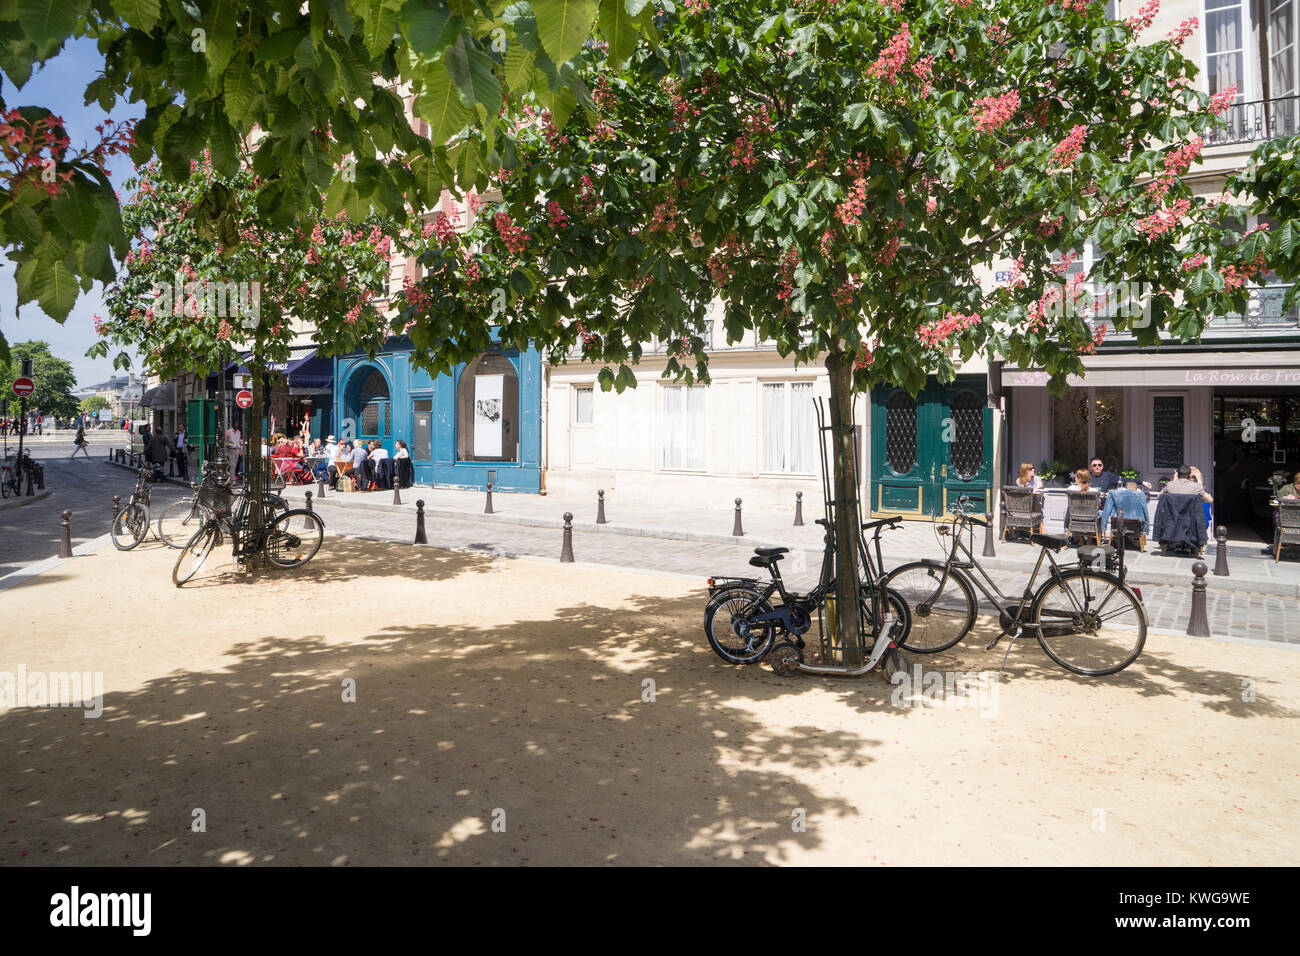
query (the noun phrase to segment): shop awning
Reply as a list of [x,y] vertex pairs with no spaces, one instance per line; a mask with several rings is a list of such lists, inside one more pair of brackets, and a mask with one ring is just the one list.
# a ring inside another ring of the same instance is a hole
[[172,380],[146,390],[140,402],[143,406],[152,408],[161,407],[171,407],[175,405],[175,384]]
[[[288,361],[268,363],[267,371],[286,374],[290,389],[296,393],[328,390],[332,387],[333,358],[318,355],[314,345],[292,348]],[[251,374],[246,364],[251,353],[244,353],[240,362],[230,362],[223,371],[227,373],[234,372],[243,375]],[[215,384],[217,375],[213,373],[208,377],[210,385]]]
[[[1137,386],[1159,387],[1226,386],[1261,386],[1300,385],[1300,351],[1227,351],[1207,349],[1191,352],[1139,352],[1085,357],[1086,373],[1084,377],[1071,376],[1066,380],[1071,387],[1102,387]],[[1003,387],[1045,386],[1049,378],[1047,372],[1038,370],[1004,369],[1002,374]]]

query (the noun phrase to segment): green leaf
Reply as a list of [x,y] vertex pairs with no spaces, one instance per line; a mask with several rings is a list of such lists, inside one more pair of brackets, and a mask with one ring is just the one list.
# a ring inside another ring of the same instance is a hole
[[354,25],[345,0],[323,0],[324,5],[330,16],[338,28],[339,34],[345,39],[351,38],[354,29]]
[[364,41],[368,53],[373,57],[379,56],[394,40],[397,28],[397,13],[383,0],[366,0],[365,5]]
[[434,63],[429,65],[423,73],[424,85],[415,102],[415,113],[430,124],[430,140],[436,145],[443,144],[471,122],[470,114],[461,102],[452,79],[442,63]]
[[410,47],[427,58],[434,57],[451,42],[452,36],[447,33],[453,17],[445,6],[432,0],[411,0],[401,10],[398,19]]
[[90,240],[94,235],[99,219],[98,203],[91,189],[87,187],[84,180],[73,180],[57,196],[52,204],[52,208],[61,225],[74,237],[81,240]]
[[180,119],[168,129],[164,137],[162,156],[164,172],[168,177],[176,181],[185,181],[190,176],[190,163],[199,156],[207,140],[207,125],[205,117],[191,114]]
[[218,174],[233,178],[239,171],[239,157],[236,133],[220,115],[214,115],[211,122],[211,158],[214,168]]
[[26,36],[35,46],[39,60],[44,60],[56,51],[73,32],[79,19],[87,10],[90,0],[17,0],[17,20]]
[[61,322],[67,317],[79,294],[76,276],[65,267],[61,258],[44,264],[38,257],[27,261],[20,266],[17,273],[18,304],[34,300],[47,315]]
[[232,58],[239,22],[240,10],[233,0],[212,0],[202,21],[206,36],[206,54],[209,62],[210,72],[214,75],[223,73]]
[[309,34],[307,27],[293,27],[272,33],[258,44],[254,54],[255,60],[260,63],[269,63],[280,64],[292,56],[295,50]]
[[258,88],[252,67],[243,54],[232,60],[223,77],[223,103],[226,114],[236,129],[247,131],[252,124],[254,106],[258,96]]
[[448,72],[462,95],[462,100],[468,105],[482,104],[487,111],[487,117],[496,117],[501,108],[501,93],[500,84],[494,73],[492,60],[475,45],[472,39],[462,32],[455,43],[444,52],[444,61]]
[[513,91],[520,91],[525,90],[530,86],[534,67],[534,53],[527,51],[520,43],[513,43],[508,47],[504,57],[504,72],[507,89]]
[[158,21],[161,9],[159,0],[112,0],[112,7],[129,26],[148,32],[152,31]]
[[614,69],[620,69],[635,49],[640,37],[640,31],[624,0],[600,0],[599,9],[599,21],[601,33],[609,45],[609,60]]
[[562,65],[575,57],[591,34],[591,30],[597,10],[597,0],[532,0],[531,4],[537,19],[539,36],[545,50],[555,64]]

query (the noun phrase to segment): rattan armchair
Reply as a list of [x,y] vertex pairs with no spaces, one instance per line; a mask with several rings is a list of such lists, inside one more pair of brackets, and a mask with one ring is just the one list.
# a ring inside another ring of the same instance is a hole
[[1042,500],[1033,488],[1016,485],[1008,485],[1002,487],[1002,524],[1001,539],[1005,541],[1009,530],[1020,529],[1030,533],[1041,533],[1043,517]]
[[1092,536],[1095,543],[1100,546],[1101,529],[1100,514],[1100,493],[1095,491],[1069,491],[1065,530],[1068,535],[1083,534]]
[[1300,546],[1300,498],[1283,498],[1278,501],[1277,519],[1274,536],[1274,550],[1275,562],[1279,560],[1282,548],[1288,546]]

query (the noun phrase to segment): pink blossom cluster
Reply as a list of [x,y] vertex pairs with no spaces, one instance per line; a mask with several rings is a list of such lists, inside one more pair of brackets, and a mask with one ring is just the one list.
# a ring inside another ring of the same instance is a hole
[[996,22],[989,24],[985,31],[987,36],[990,41],[996,44],[1005,45],[1009,38],[1009,34],[1004,24]]
[[1051,162],[1055,165],[1064,168],[1070,168],[1081,152],[1085,141],[1087,131],[1084,125],[1075,125],[1070,132],[1053,150]]
[[976,100],[973,112],[976,128],[982,132],[993,132],[1008,122],[1020,107],[1020,98],[1017,91],[1012,90],[998,96],[983,97]]
[[928,98],[932,90],[931,77],[932,70],[935,59],[933,55],[928,54],[917,59],[912,65],[911,69],[914,75],[921,85],[920,95],[922,99]]
[[1045,219],[1040,222],[1039,229],[1040,234],[1045,238],[1049,238],[1055,234],[1062,221],[1062,217],[1057,216],[1049,220]]
[[550,200],[547,204],[547,210],[549,223],[551,227],[556,229],[561,228],[569,224],[569,218],[557,200]]
[[1150,239],[1154,239],[1173,228],[1186,214],[1190,210],[1191,204],[1189,199],[1179,199],[1166,209],[1158,210],[1150,216],[1139,219],[1136,227]]
[[494,225],[508,251],[514,254],[522,253],[530,238],[522,228],[514,224],[509,214],[504,211],[496,213],[494,217]]
[[104,319],[98,314],[93,314],[93,328],[96,334],[102,334],[105,326]]
[[871,158],[859,152],[856,156],[845,163],[845,171],[852,179],[865,179],[869,170],[871,165]]
[[792,245],[783,254],[780,270],[780,280],[777,295],[777,299],[781,301],[788,301],[793,295],[794,288],[793,283],[793,273],[800,259],[798,249]]
[[1018,257],[1012,263],[1009,273],[1007,284],[1010,289],[1016,289],[1024,287],[1027,283],[1027,278],[1023,270],[1024,263],[1022,257]]
[[1093,0],[1062,0],[1062,4],[1065,9],[1073,12],[1082,13],[1086,13]]
[[606,109],[612,109],[617,103],[617,97],[613,90],[608,74],[601,72],[592,90],[592,97],[599,108]]
[[1131,29],[1138,32],[1150,26],[1158,13],[1159,7],[1159,0],[1150,0],[1145,5],[1141,7],[1138,13],[1125,19],[1125,24]]
[[464,273],[467,281],[473,283],[478,282],[481,278],[481,269],[477,260],[473,258],[469,258],[466,262],[464,268]]
[[747,170],[752,170],[755,164],[753,145],[748,135],[743,134],[736,139],[731,148],[732,157],[730,163],[731,167],[742,166]]
[[678,212],[675,197],[669,196],[668,198],[657,204],[653,212],[651,222],[647,228],[649,232],[669,234],[676,230]]
[[899,239],[897,235],[893,235],[885,243],[883,248],[875,255],[876,260],[884,267],[890,266],[894,261],[897,255],[899,248]]
[[1220,270],[1225,282],[1225,287],[1231,290],[1239,288],[1266,267],[1264,256],[1260,253],[1252,263],[1229,264]]
[[740,245],[736,237],[733,233],[725,239],[719,248],[712,253],[707,262],[715,285],[723,289],[735,275],[735,269],[732,263],[740,254]]
[[1190,17],[1182,21],[1177,29],[1168,34],[1167,39],[1177,47],[1181,47],[1184,42],[1199,26],[1199,21],[1197,17]]
[[1226,111],[1235,101],[1237,94],[1237,86],[1231,86],[1212,96],[1207,110],[1217,116]]
[[473,188],[466,194],[466,205],[471,215],[476,215],[486,202],[478,192]]
[[835,207],[835,216],[846,226],[852,227],[858,225],[861,216],[865,209],[866,180],[860,177],[855,180],[853,189],[849,195]]
[[750,135],[756,136],[773,133],[774,129],[774,124],[769,107],[765,103],[753,109],[743,118],[743,124]]
[[596,188],[588,175],[584,174],[580,179],[580,186],[577,201],[577,207],[584,215],[591,216],[598,212],[600,207],[600,200]]
[[918,330],[918,337],[923,344],[932,348],[937,347],[949,340],[953,335],[972,327],[981,321],[981,315],[977,313],[972,313],[968,315],[957,312],[953,312],[946,318],[922,325]]
[[410,276],[403,277],[402,295],[409,305],[421,311],[426,310],[431,300],[429,295],[421,286],[414,282]]
[[683,0],[683,7],[687,13],[705,13],[709,8],[708,0]]
[[884,79],[892,84],[896,84],[898,75],[906,61],[910,51],[911,38],[909,24],[904,22],[898,33],[894,36],[867,71],[868,75]]
[[1037,301],[1030,304],[1028,310],[1028,327],[1031,331],[1043,327],[1048,308],[1061,297],[1060,286],[1052,285],[1043,293]]
[[1186,259],[1181,264],[1182,271],[1189,272],[1203,265],[1207,260],[1207,255],[1198,253]]
[[231,337],[233,330],[228,321],[223,318],[220,322],[215,336],[222,341],[228,341]]
[[877,0],[881,5],[890,9],[895,13],[900,12],[903,4],[903,0]]
[[1051,268],[1059,275],[1064,277],[1077,258],[1077,254],[1072,251],[1066,251],[1060,260],[1052,264]]
[[874,359],[874,355],[873,350],[864,345],[859,347],[862,355],[855,359],[854,366],[854,370],[868,368],[872,363]]
[[819,247],[823,256],[829,257],[835,237],[835,233],[833,229],[828,228],[823,234],[820,240]]
[[1187,170],[1193,161],[1201,154],[1204,144],[1201,137],[1197,137],[1186,144],[1173,150],[1164,157],[1162,172],[1147,188],[1147,195],[1156,201],[1162,200],[1179,176]]
[[613,141],[616,137],[616,132],[613,126],[606,121],[600,120],[592,130],[592,138],[597,142],[607,143]]
[[845,280],[832,294],[833,301],[840,307],[847,307],[853,303],[856,294],[862,285],[860,278],[856,273],[848,276]]

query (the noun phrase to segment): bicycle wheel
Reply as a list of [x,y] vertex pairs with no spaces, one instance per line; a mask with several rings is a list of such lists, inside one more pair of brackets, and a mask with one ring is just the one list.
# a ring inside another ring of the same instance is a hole
[[203,568],[216,542],[217,536],[217,526],[215,521],[208,521],[196,531],[181,551],[173,570],[173,581],[176,587],[181,587]]
[[1031,611],[1031,620],[1036,624],[1039,643],[1051,659],[1069,671],[1088,676],[1102,676],[1115,673],[1130,665],[1139,655],[1144,645],[1148,622],[1145,611],[1136,595],[1114,575],[1101,571],[1072,569],[1049,581],[1038,590]]
[[776,635],[777,625],[771,622],[754,625],[746,623],[751,615],[772,611],[772,605],[766,600],[758,600],[761,592],[745,588],[732,588],[717,592],[705,608],[704,629],[711,647],[718,656],[729,663],[749,664],[758,662],[770,651]]
[[281,514],[272,521],[266,532],[263,542],[263,550],[271,564],[282,569],[294,568],[305,563],[315,555],[323,542],[324,532],[323,523],[317,515],[304,509],[294,509]]
[[10,491],[9,476],[7,472],[2,476],[0,476],[0,498],[8,499]]
[[977,610],[977,600],[971,585],[964,577],[952,573],[943,581],[943,566],[919,561],[901,565],[886,576],[884,583],[889,590],[898,594],[910,609],[910,631],[900,645],[909,651],[929,654],[943,651],[957,644],[973,627]]
[[130,550],[137,546],[147,536],[149,525],[149,517],[147,509],[137,501],[125,507],[114,519],[110,531],[113,544],[120,550]]
[[767,658],[768,663],[772,670],[779,676],[788,677],[797,674],[799,670],[799,666],[803,661],[803,655],[801,649],[791,641],[782,641],[777,643]]
[[159,538],[168,546],[179,549],[183,548],[199,527],[206,522],[209,516],[208,511],[191,498],[184,498],[170,504],[158,518],[156,527]]

